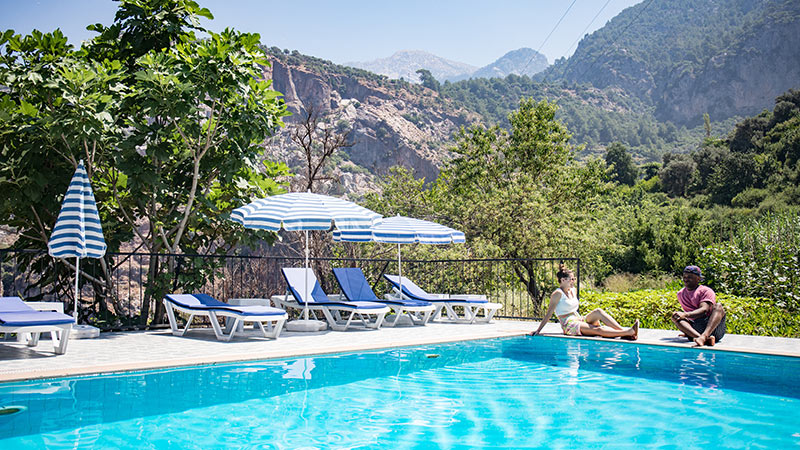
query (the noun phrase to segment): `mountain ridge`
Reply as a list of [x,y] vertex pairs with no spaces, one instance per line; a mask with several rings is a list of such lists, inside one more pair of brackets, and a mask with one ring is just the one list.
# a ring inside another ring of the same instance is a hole
[[370,71],[394,79],[402,79],[414,83],[419,83],[419,76],[416,72],[420,69],[428,70],[440,82],[448,81],[453,82],[474,78],[504,78],[511,74],[532,76],[548,67],[549,63],[544,55],[530,48],[524,47],[506,53],[488,65],[479,68],[468,64],[446,59],[425,51],[417,50],[405,50],[396,52],[389,57],[363,62],[351,62],[344,65]]
[[800,48],[795,39],[800,33],[800,2],[776,0],[650,0],[625,9],[601,28],[582,39],[573,55],[567,59],[562,58],[534,78],[541,80],[574,83],[588,83],[599,88],[616,86],[634,94],[654,107],[659,120],[683,124],[696,123],[706,113],[716,119],[755,114],[770,105],[771,100],[800,83]]
[[415,72],[420,69],[429,70],[438,81],[459,76],[466,73],[471,73],[479,68],[468,64],[447,59],[422,50],[401,50],[388,57],[364,62],[351,62],[344,65],[370,71],[394,79],[402,79],[412,82],[418,82],[420,76]]
[[[515,50],[510,51],[505,54],[492,63],[479,69],[471,74],[468,78],[504,78],[511,74],[532,76],[540,72],[548,67],[549,63],[546,56],[530,48],[523,47]],[[451,79],[450,81],[459,81]]]

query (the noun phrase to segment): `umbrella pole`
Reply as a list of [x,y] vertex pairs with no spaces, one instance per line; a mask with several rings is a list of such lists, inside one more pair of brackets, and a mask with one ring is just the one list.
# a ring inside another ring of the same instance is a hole
[[401,259],[401,254],[400,243],[397,244],[398,254],[398,269],[399,279],[400,291],[399,296],[400,294],[400,299],[401,301],[403,297],[402,290],[402,280]]
[[306,302],[304,305],[304,320],[308,322],[308,304],[307,304],[309,292],[308,287],[308,281],[309,259],[309,237],[308,230],[305,230],[305,269],[306,267],[305,276],[305,298]]
[[76,264],[75,287],[75,292],[74,307],[73,316],[75,320],[76,326],[78,322],[78,308],[80,295],[79,292],[79,275],[80,271],[79,267],[80,257],[76,257]]

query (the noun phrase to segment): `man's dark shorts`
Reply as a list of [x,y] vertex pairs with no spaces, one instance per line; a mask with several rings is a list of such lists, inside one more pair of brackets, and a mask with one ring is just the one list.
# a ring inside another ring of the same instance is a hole
[[[698,333],[702,334],[705,330],[708,324],[708,320],[710,316],[705,316],[697,318],[692,322],[690,322],[692,326]],[[710,334],[714,337],[716,342],[719,342],[726,333],[726,319],[724,315],[722,320],[715,330]]]

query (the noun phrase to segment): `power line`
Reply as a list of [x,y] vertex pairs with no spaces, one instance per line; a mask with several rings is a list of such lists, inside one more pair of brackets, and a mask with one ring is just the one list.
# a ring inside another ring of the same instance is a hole
[[[579,35],[573,43],[568,49],[565,54],[569,54],[569,53],[573,46],[577,44],[585,34],[585,33],[611,1],[612,0],[607,0],[606,2],[598,12],[584,29]],[[547,78],[546,75],[542,81],[543,84],[547,82]]]
[[[578,0],[573,0],[572,2],[566,10],[550,32],[535,53],[539,53],[545,44],[560,24],[576,2]],[[525,70],[532,60],[536,55],[537,54],[533,54],[520,72],[523,75]]]
[[602,51],[598,52],[589,67],[582,72],[577,78],[576,76],[576,81],[583,77],[588,71],[592,69],[600,56],[604,54],[606,49],[613,46],[616,42],[639,18],[652,2],[654,0],[649,0],[634,18],[622,31],[615,36],[611,43],[605,46],[605,47]]
[[608,5],[612,0],[607,0],[606,2],[598,12],[570,46],[565,53],[565,55],[569,53],[572,48],[579,42],[589,28],[599,16],[602,12]]

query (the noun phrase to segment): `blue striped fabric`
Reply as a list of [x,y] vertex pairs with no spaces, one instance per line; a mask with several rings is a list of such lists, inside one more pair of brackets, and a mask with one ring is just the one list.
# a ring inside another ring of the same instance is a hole
[[449,227],[428,221],[399,216],[384,219],[369,229],[363,230],[335,230],[333,236],[335,241],[359,242],[368,242],[372,241],[385,243],[404,244],[412,243],[435,244],[464,243],[465,239],[464,233]]
[[290,231],[309,230],[327,230],[334,226],[340,229],[350,229],[367,228],[378,222],[382,216],[370,210],[348,201],[333,197],[306,192],[307,193],[289,193],[277,195],[258,200],[234,210],[231,214],[231,220],[240,223],[247,228],[277,231],[282,228]]
[[64,198],[63,204],[48,244],[49,254],[55,257],[65,258],[76,257],[82,258],[86,257],[99,258],[105,254],[107,246],[104,240],[101,224],[90,182],[81,159]]

